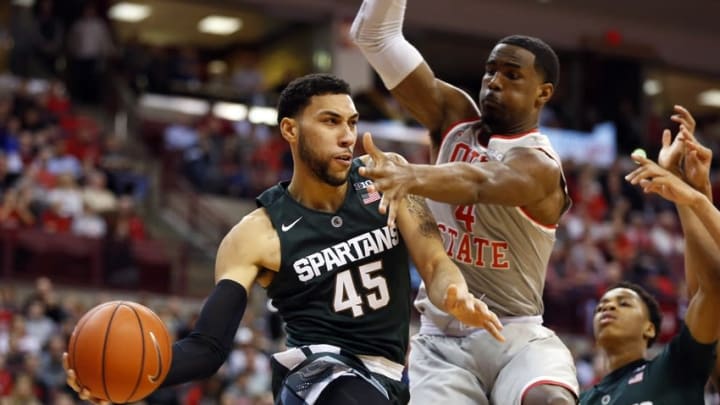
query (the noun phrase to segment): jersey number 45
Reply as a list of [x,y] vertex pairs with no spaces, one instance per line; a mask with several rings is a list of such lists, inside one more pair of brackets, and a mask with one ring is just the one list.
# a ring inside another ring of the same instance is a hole
[[[382,265],[381,261],[375,261],[361,266],[358,268],[360,275],[365,300],[371,309],[376,310],[385,306],[389,303],[390,299],[386,278],[380,274],[374,274],[382,269]],[[360,296],[353,280],[352,274],[350,269],[337,273],[333,307],[336,312],[351,310],[354,318],[364,314],[363,305],[363,297]]]

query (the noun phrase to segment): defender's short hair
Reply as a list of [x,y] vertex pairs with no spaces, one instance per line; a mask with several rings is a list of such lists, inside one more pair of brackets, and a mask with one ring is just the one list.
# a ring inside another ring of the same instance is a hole
[[542,74],[545,81],[550,83],[556,88],[559,82],[559,60],[553,49],[545,42],[538,38],[521,35],[513,35],[500,39],[497,44],[505,44],[517,46],[526,49],[535,55],[535,69]]

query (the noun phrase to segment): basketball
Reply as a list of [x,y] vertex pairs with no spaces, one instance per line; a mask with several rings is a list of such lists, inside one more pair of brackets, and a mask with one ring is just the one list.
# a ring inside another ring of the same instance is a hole
[[89,390],[92,396],[115,403],[134,402],[146,397],[162,383],[168,372],[172,354],[171,347],[172,343],[165,325],[153,311],[142,305],[127,301],[112,301],[94,307],[79,320],[71,336],[68,346],[68,364],[75,371],[78,384]]

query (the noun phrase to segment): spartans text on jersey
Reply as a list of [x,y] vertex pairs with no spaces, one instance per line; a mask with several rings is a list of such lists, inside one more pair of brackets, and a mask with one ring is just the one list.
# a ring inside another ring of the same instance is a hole
[[293,267],[298,276],[299,281],[306,282],[322,274],[344,266],[350,263],[357,262],[390,249],[398,245],[400,240],[397,228],[384,227],[364,233],[347,240],[313,253],[297,260],[293,263]]

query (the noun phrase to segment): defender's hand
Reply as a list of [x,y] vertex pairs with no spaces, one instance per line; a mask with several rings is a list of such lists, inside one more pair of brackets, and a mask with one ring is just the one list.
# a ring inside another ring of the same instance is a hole
[[466,325],[484,328],[496,339],[501,342],[506,341],[500,331],[504,328],[496,315],[496,314],[489,310],[486,304],[475,297],[465,289],[461,291],[455,284],[451,284],[447,288],[444,301],[444,310]]
[[683,136],[687,134],[693,135],[695,128],[695,120],[688,110],[679,105],[674,105],[674,112],[676,113],[671,116],[671,120],[679,124],[679,131],[673,140],[670,129],[664,129],[662,137],[662,146],[658,158],[658,164],[663,168],[679,176],[684,172],[683,161],[687,158],[686,153],[687,153],[686,144],[683,140]]
[[396,156],[387,154],[375,146],[369,133],[364,133],[363,138],[363,145],[365,150],[372,159],[372,164],[365,167],[360,168],[359,173],[363,176],[372,179],[374,183],[368,189],[370,192],[375,191],[381,192],[382,196],[379,208],[381,214],[388,214],[388,226],[395,227],[395,221],[397,214],[397,208],[405,197],[408,195],[409,186],[414,179],[411,166]]
[[694,188],[705,193],[710,186],[710,173],[713,154],[712,150],[700,144],[697,140],[692,132],[686,129],[682,129],[678,137],[684,143],[686,152],[683,164],[683,170],[686,181]]
[[78,393],[80,398],[84,400],[92,403],[98,405],[108,405],[111,403],[100,399],[92,396],[92,395],[87,389],[82,387],[77,383],[77,379],[74,370],[69,367],[68,354],[66,351],[63,355],[63,366],[66,372],[66,382],[74,391]]
[[704,198],[706,197],[682,179],[669,171],[661,167],[652,161],[644,157],[637,155],[632,155],[632,159],[641,166],[636,169],[625,177],[627,181],[634,185],[639,185],[645,193],[655,193],[668,200],[680,205],[691,205],[698,201],[698,198]]

